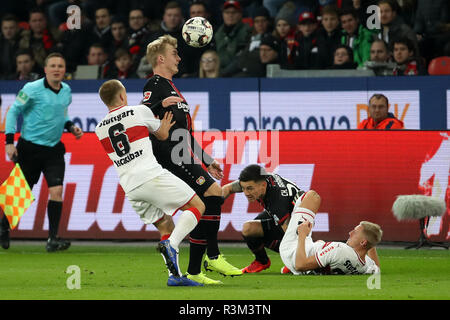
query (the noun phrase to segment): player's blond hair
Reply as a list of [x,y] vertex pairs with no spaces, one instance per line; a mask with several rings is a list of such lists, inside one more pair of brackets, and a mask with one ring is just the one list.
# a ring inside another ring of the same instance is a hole
[[112,105],[117,97],[117,96],[121,91],[124,87],[120,81],[115,79],[111,80],[109,80],[103,83],[99,89],[99,94],[102,101],[108,106],[112,106]]
[[148,62],[153,68],[157,65],[157,61],[158,55],[166,53],[165,52],[166,48],[168,45],[172,45],[173,47],[177,48],[177,39],[171,36],[166,34],[166,35],[161,36],[147,45],[146,56],[146,58]]
[[383,232],[380,226],[377,224],[371,222],[365,221],[361,221],[360,224],[363,228],[363,233],[367,241],[367,248],[369,249],[376,246],[381,240]]

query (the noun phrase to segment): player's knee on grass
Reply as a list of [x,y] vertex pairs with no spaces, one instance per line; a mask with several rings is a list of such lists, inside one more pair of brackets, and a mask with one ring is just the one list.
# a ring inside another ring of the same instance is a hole
[[260,221],[252,220],[254,221],[249,221],[245,222],[242,228],[241,232],[243,237],[260,237],[264,236],[263,227],[262,229],[261,223]]

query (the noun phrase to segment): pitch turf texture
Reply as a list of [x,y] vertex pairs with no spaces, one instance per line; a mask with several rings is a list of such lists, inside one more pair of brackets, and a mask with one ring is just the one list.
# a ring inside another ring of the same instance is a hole
[[[324,299],[399,299],[403,300],[418,299],[450,299],[450,251],[441,249],[431,250],[427,249],[413,250],[383,248],[378,250],[382,265],[382,273],[380,279],[380,289],[369,290],[367,286],[368,275],[352,276],[296,276],[279,274],[282,264],[279,255],[269,252],[272,263],[272,267],[258,274],[245,274],[239,277],[224,277],[216,273],[208,272],[209,277],[222,280],[224,285],[189,288],[175,288],[166,286],[167,274],[162,258],[156,251],[156,243],[132,244],[111,243],[100,245],[74,244],[67,252],[46,253],[44,241],[28,244],[21,244],[13,240],[9,250],[0,250],[0,299],[144,299],[155,300],[160,299],[195,300],[273,300]],[[244,267],[252,261],[252,257],[247,247],[225,244],[220,245],[228,261],[238,267]],[[67,289],[67,278],[73,274],[67,274],[66,269],[72,265],[80,266],[80,289]],[[187,246],[182,246],[180,261],[183,272],[187,268],[188,250]]]

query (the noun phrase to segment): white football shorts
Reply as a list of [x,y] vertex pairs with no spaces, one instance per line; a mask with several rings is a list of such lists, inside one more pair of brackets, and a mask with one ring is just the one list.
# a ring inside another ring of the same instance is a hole
[[174,215],[179,209],[185,205],[196,195],[195,191],[191,188],[183,181],[167,170],[163,168],[163,173],[160,175],[148,181],[126,194],[126,195],[132,206],[145,224],[150,224],[155,222],[162,218],[165,214]]

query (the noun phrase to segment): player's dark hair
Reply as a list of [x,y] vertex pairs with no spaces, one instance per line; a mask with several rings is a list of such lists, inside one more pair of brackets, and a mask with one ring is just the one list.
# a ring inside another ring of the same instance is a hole
[[253,164],[244,168],[241,172],[239,176],[239,181],[246,182],[252,181],[259,182],[264,181],[267,175],[267,174],[266,170],[262,167],[258,165],[254,164]]

